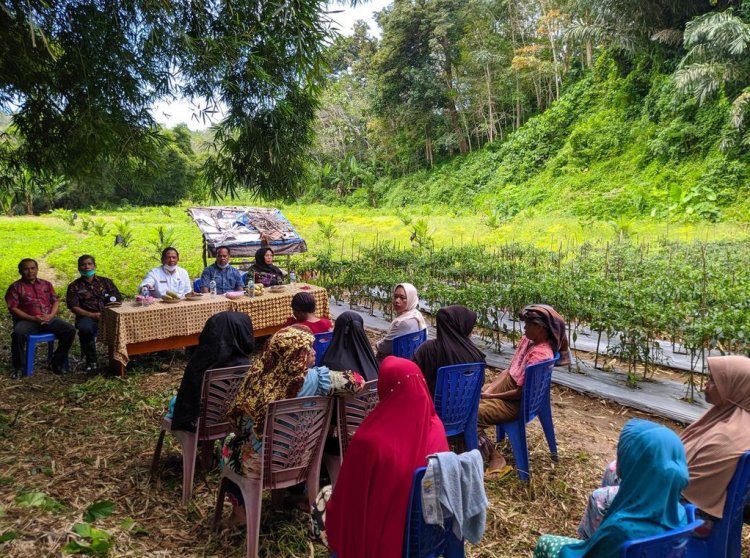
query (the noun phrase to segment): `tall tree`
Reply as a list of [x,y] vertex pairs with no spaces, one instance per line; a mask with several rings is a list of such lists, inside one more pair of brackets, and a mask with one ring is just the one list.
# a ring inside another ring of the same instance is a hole
[[205,170],[206,179],[228,192],[242,186],[261,193],[289,194],[296,190],[304,176],[305,150],[310,144],[316,97],[324,71],[323,48],[331,29],[324,3],[317,0],[263,0],[175,2],[75,0],[9,0],[0,7],[0,107],[14,113],[14,123],[24,140],[23,149],[14,152],[27,167],[78,178],[97,173],[103,160],[135,158],[147,161],[153,147],[165,141],[148,110],[157,99],[186,96],[202,103],[204,116],[220,115],[214,128],[216,144]]

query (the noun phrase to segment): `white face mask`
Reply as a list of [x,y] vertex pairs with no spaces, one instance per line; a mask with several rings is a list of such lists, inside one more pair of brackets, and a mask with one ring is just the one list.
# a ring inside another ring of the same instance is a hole
[[224,269],[228,267],[229,266],[228,262],[227,264],[220,264],[218,263],[216,264],[218,268],[223,270]]
[[177,266],[172,266],[164,264],[163,267],[165,270],[171,273],[175,271],[177,268]]

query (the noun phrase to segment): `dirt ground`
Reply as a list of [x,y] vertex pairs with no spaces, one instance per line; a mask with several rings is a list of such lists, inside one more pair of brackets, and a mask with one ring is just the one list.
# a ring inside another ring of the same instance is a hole
[[[115,508],[110,516],[90,521],[93,526],[109,534],[109,556],[202,557],[244,557],[244,530],[215,536],[209,527],[219,478],[217,469],[196,476],[194,499],[186,509],[181,506],[181,462],[177,448],[168,435],[162,455],[162,465],[154,482],[149,482],[150,459],[157,439],[159,419],[179,383],[186,360],[183,352],[167,352],[140,359],[125,379],[100,376],[89,378],[77,373],[58,377],[43,371],[17,382],[0,375],[0,435],[4,450],[0,456],[0,542],[0,555],[30,558],[64,555],[61,548],[70,541],[86,542],[73,532],[74,525],[83,522],[87,508],[96,502],[111,501]],[[553,412],[560,459],[553,464],[538,422],[530,426],[531,482],[522,484],[515,475],[486,485],[490,504],[486,534],[479,547],[466,546],[468,557],[528,557],[540,533],[573,535],[588,495],[599,483],[603,466],[613,458],[620,429],[629,418],[649,416],[606,401],[589,398],[563,388],[553,388]],[[307,557],[328,556],[323,546],[311,544],[306,535],[307,515],[293,506],[273,511],[268,500],[264,501],[260,556]],[[750,533],[745,529],[745,557],[750,557]],[[679,433],[682,426],[659,420]],[[512,464],[511,450],[504,445],[502,450]]]

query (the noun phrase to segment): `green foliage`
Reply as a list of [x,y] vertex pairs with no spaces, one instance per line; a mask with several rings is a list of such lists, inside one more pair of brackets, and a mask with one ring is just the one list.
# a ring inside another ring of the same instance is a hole
[[96,502],[87,508],[84,514],[84,520],[89,523],[96,521],[96,520],[105,518],[113,513],[115,506],[113,502],[104,500]]
[[15,503],[22,507],[38,507],[45,511],[54,512],[58,512],[64,509],[65,506],[53,498],[48,496],[42,492],[29,492],[16,496]]
[[157,237],[156,239],[150,241],[151,246],[153,246],[155,252],[159,257],[163,250],[174,245],[175,237],[175,231],[173,227],[166,227],[160,224],[155,230]]
[[56,209],[51,212],[51,215],[55,217],[60,219],[69,225],[74,226],[76,218],[71,210],[63,209]]
[[129,220],[125,219],[120,219],[114,223],[115,229],[120,240],[119,246],[123,248],[127,248],[132,243],[133,239],[133,228]]
[[83,554],[95,556],[106,556],[109,552],[112,546],[112,537],[110,533],[93,527],[88,523],[78,523],[73,526],[73,531],[79,536],[81,540],[72,540],[65,544],[62,549],[64,553],[75,554]]

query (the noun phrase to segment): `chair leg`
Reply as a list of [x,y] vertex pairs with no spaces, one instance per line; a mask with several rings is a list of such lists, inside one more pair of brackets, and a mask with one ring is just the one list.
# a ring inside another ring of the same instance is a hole
[[444,554],[445,558],[464,558],[465,554],[464,549],[464,541],[459,539],[451,532],[447,537],[446,545],[444,550]]
[[245,500],[245,508],[247,532],[246,536],[247,544],[247,558],[257,558],[258,553],[260,522],[262,502],[262,491],[259,483],[253,483],[248,487],[250,491],[243,491],[243,496]]
[[478,448],[478,432],[477,423],[476,419],[473,420],[469,419],[466,424],[466,428],[463,434],[466,451],[470,451]]
[[36,344],[31,342],[30,338],[26,344],[26,361],[24,375],[28,377],[29,376],[33,375],[35,356]]
[[550,403],[548,402],[540,407],[538,415],[540,421],[549,447],[552,459],[554,462],[558,462],[558,455],[555,435]]
[[520,425],[516,423],[512,423],[506,427],[507,433],[510,440],[512,449],[516,463],[519,480],[528,481],[530,477],[529,464],[529,459],[525,425]]
[[150,477],[151,481],[155,476],[156,470],[157,469],[160,456],[166,431],[163,429],[161,429],[154,452],[152,459],[150,471]]
[[228,482],[226,478],[222,476],[220,480],[216,506],[214,512],[213,524],[212,527],[215,532],[218,531],[218,527],[222,518],[224,501],[226,492],[226,483]]
[[496,426],[496,443],[499,443],[503,441],[506,435],[505,427],[499,424],[497,425]]
[[177,439],[181,442],[183,458],[183,479],[182,502],[186,507],[192,496],[195,468],[197,455],[197,435],[193,433],[187,433],[187,436],[178,436]]

